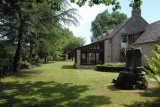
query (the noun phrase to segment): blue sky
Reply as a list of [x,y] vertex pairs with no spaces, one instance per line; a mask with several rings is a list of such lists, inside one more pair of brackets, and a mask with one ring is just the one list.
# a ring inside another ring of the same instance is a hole
[[[95,18],[97,14],[102,12],[106,10],[107,9],[110,11],[108,12],[112,12],[111,6],[108,7],[103,5],[96,5],[92,7],[89,7],[86,3],[86,5],[80,8],[75,4],[71,4],[72,6],[73,7],[78,9],[79,13],[79,15],[83,18],[79,20],[80,25],[76,27],[74,26],[69,27],[69,28],[74,34],[76,36],[85,38],[86,44],[89,44],[90,42],[90,38],[92,34],[90,31],[91,27],[91,23]],[[160,20],[160,0],[143,0],[143,5],[141,7],[141,12],[142,16],[148,23],[152,23],[156,21]],[[131,15],[131,7],[129,7],[130,0],[118,0],[121,4],[121,9],[117,11],[119,11],[126,14],[128,17],[128,19]]]

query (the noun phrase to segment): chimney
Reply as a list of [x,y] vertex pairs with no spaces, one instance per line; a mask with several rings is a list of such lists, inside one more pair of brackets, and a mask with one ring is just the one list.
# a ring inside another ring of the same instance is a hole
[[137,9],[133,9],[132,12],[132,17],[141,17],[141,9],[135,8]]

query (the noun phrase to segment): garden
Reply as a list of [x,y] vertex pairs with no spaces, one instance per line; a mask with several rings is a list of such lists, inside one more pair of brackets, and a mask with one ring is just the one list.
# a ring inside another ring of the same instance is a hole
[[147,76],[147,80],[150,86],[145,90],[123,90],[115,88],[111,80],[117,78],[118,74],[117,72],[104,72],[92,70],[82,69],[73,69],[73,62],[69,61],[64,62],[59,61],[55,62],[51,62],[47,64],[44,64],[34,68],[28,69],[13,75],[1,79],[0,84],[0,107],[47,107],[45,106],[52,107],[96,107],[94,106],[101,107],[159,107],[160,103],[160,89],[157,82]]

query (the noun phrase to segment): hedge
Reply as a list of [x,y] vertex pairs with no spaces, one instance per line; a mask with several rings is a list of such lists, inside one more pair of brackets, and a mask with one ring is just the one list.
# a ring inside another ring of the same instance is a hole
[[108,64],[99,65],[101,64],[96,65],[96,69],[97,71],[101,71],[114,72],[124,71],[125,69],[125,64],[121,63],[106,63]]

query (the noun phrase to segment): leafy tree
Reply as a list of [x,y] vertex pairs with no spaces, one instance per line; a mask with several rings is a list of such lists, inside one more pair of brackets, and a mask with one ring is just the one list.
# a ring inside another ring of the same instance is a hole
[[[54,36],[53,25],[54,27],[62,25],[61,22],[65,24],[76,24],[77,22],[76,16],[75,18],[74,15],[77,15],[75,9],[71,8],[70,9],[66,8],[67,4],[68,4],[66,0],[20,0],[22,1],[16,0],[2,0],[4,1],[0,1],[0,11],[1,9],[0,16],[1,16],[0,23],[1,27],[0,32],[3,36],[7,36],[7,40],[11,38],[17,47],[13,63],[13,72],[18,72],[20,67],[20,61],[21,53],[24,44],[29,44],[30,48],[30,54],[32,54],[33,46],[35,41],[34,41],[39,35],[41,39],[42,38],[47,35],[51,35]],[[27,43],[24,42],[28,41],[27,42]]]
[[45,63],[47,63],[47,58],[50,53],[51,47],[49,46],[51,46],[49,42],[47,40],[43,39],[41,39],[40,41],[39,39],[39,43],[38,47],[39,45],[38,54],[40,58],[44,58],[45,59]]
[[96,37],[100,35],[105,32],[112,27],[114,27],[114,26],[119,24],[123,21],[127,19],[127,15],[124,14],[117,11],[116,12],[112,12],[111,15],[108,11],[108,10],[105,11],[97,15],[94,21],[93,20],[91,24],[91,28],[92,36],[95,37]]
[[84,45],[85,43],[84,38],[72,36],[68,41],[68,43],[64,46],[63,51],[63,53],[68,54],[68,57],[72,59],[74,55],[74,52],[73,54],[74,49],[75,49]]
[[88,5],[91,6],[95,5],[104,4],[107,6],[111,5],[115,6],[113,8],[113,10],[119,9],[120,7],[120,3],[116,0],[69,0],[73,3],[75,3],[81,7],[82,6],[87,2],[88,2]]
[[[33,0],[29,0],[29,1],[24,0],[18,1],[20,0],[12,0],[14,1],[8,0],[3,0],[1,3],[1,16],[3,16],[1,20],[1,23],[4,28],[8,28],[7,29],[6,33],[7,31],[8,33],[9,29],[13,29],[14,27],[14,30],[13,31],[17,33],[13,34],[14,36],[17,47],[15,54],[14,60],[13,63],[13,72],[18,72],[20,67],[19,64],[20,66],[20,60],[22,47],[24,36],[25,38],[25,34],[27,31],[27,25],[28,25],[27,23],[29,14],[27,14],[31,12],[31,9],[29,8],[32,8],[32,2],[33,4],[37,1]],[[15,21],[15,25],[12,24],[12,19],[14,23]]]
[[[90,6],[102,4],[107,5],[105,6],[113,5],[113,9],[114,11],[121,8],[120,6],[120,2],[117,0],[69,0],[73,3],[75,3],[81,7],[82,6],[83,6],[87,1],[89,6]],[[131,2],[129,5],[130,7],[135,8],[140,8],[140,7],[142,4],[142,0],[130,0]]]
[[157,51],[153,51],[154,55],[156,56],[154,57],[149,58],[149,57],[145,55],[146,60],[147,58],[148,64],[151,70],[146,69],[143,67],[145,71],[149,74],[149,76],[157,81],[160,86],[160,79],[159,81],[160,75],[160,44],[156,44]]

